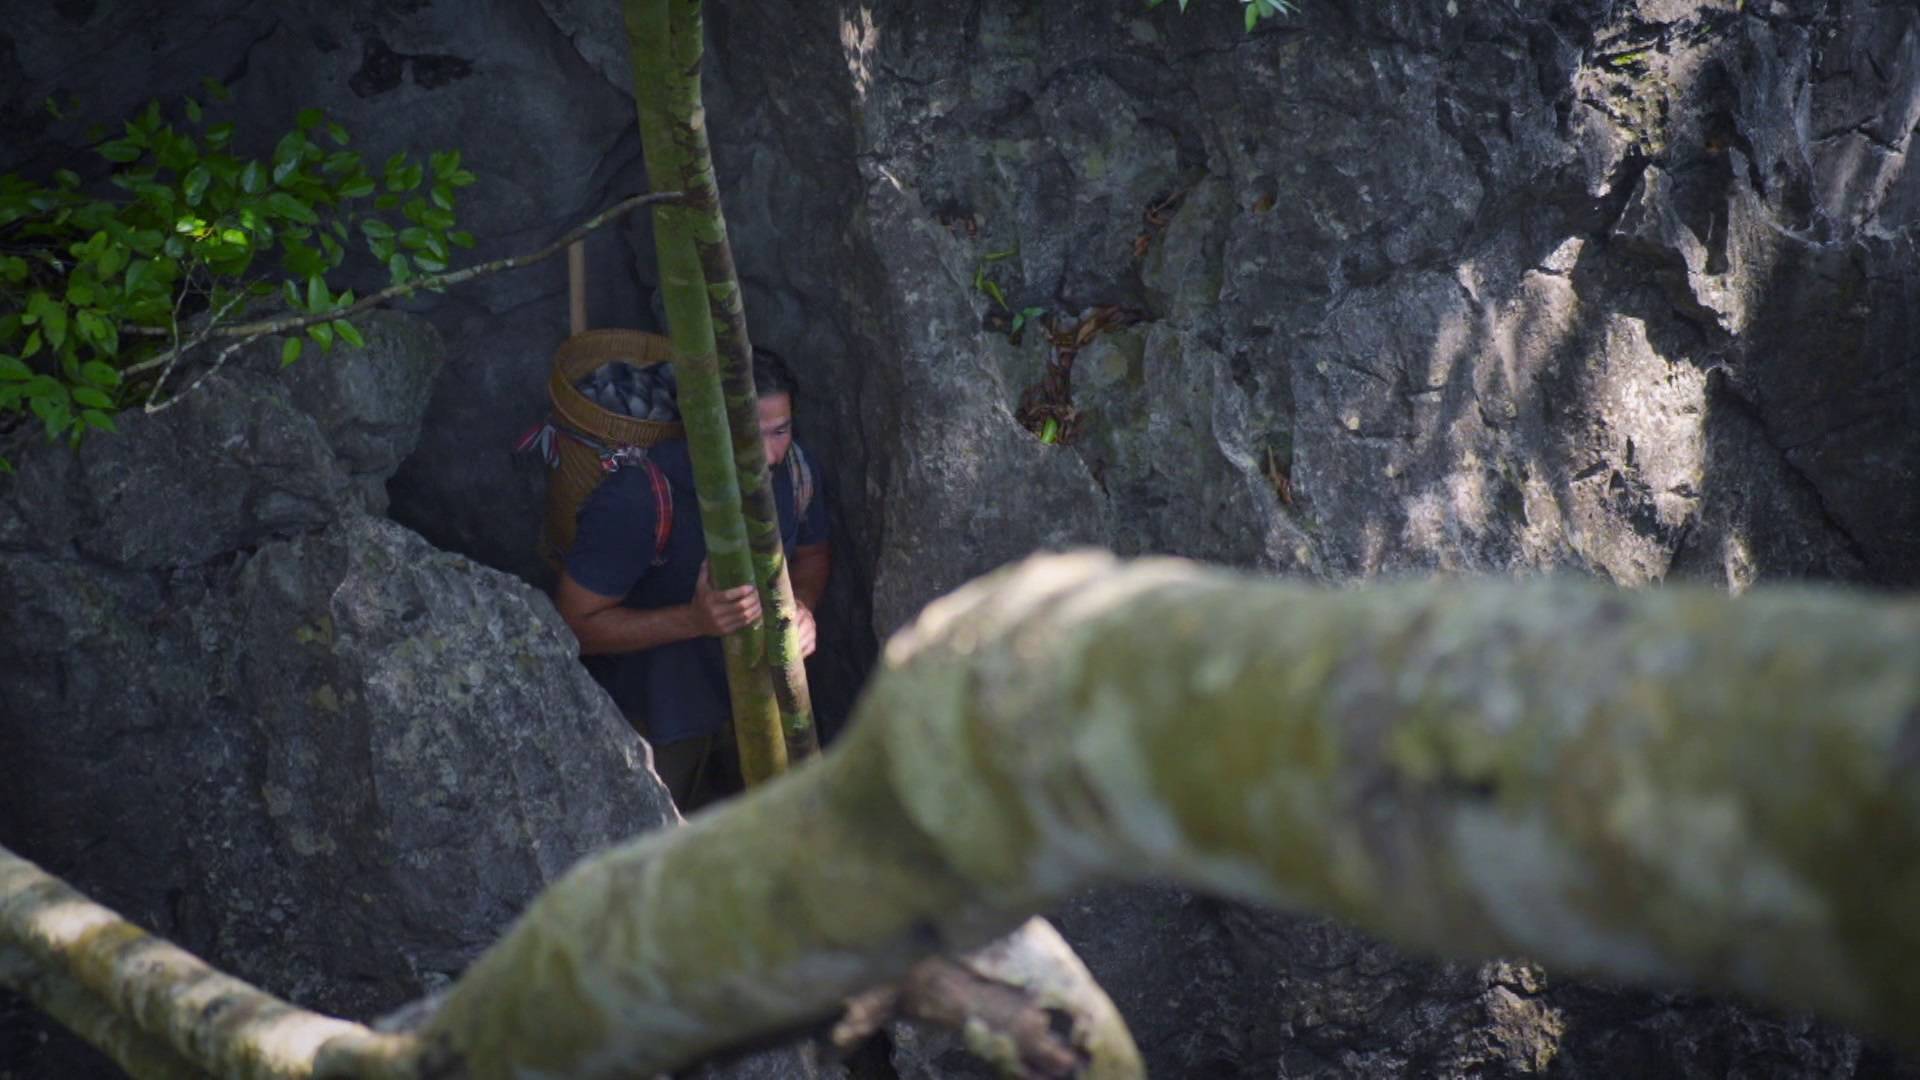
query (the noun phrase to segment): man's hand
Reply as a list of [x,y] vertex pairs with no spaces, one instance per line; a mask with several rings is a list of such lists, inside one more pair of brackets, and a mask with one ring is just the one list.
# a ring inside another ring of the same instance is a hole
[[812,655],[817,646],[817,629],[815,619],[810,609],[797,602],[794,606],[795,612],[795,625],[799,640],[800,652],[802,658]]
[[703,636],[724,636],[751,624],[761,617],[761,607],[757,587],[751,583],[723,591],[712,588],[709,564],[703,560],[689,610],[696,627]]

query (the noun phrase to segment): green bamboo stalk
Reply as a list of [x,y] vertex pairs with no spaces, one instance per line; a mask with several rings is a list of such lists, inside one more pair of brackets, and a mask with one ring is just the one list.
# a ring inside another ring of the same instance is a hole
[[[767,663],[780,713],[789,762],[798,762],[819,752],[805,667],[799,645],[794,598],[781,538],[776,503],[758,429],[757,394],[752,375],[752,350],[705,123],[673,124],[674,160],[683,166],[671,184],[684,192],[684,218],[700,261],[717,352],[747,533],[767,631]],[[704,55],[702,0],[668,0],[670,69],[676,76],[665,89],[672,116],[703,117],[700,76]],[[655,187],[668,182],[656,176]]]
[[[681,413],[686,426],[714,586],[723,589],[756,582],[755,572],[702,266],[693,240],[707,222],[704,214],[683,204],[654,207],[654,238],[673,349]],[[650,185],[657,188],[693,171],[683,132],[705,126],[696,70],[689,71],[676,64],[673,36],[678,31],[669,0],[624,0],[638,116]],[[734,727],[744,781],[752,786],[786,770],[787,754],[779,707],[763,659],[762,623],[726,636],[724,646]]]

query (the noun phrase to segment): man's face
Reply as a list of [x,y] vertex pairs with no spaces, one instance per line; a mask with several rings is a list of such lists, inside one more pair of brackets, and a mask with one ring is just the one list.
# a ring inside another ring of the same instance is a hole
[[768,466],[772,467],[781,464],[792,442],[792,404],[790,395],[783,391],[759,397],[757,405],[759,429]]

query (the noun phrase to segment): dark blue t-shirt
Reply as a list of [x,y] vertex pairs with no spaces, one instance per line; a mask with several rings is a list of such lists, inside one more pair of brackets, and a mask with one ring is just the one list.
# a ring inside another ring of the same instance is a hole
[[[678,439],[651,447],[647,456],[667,479],[672,505],[672,527],[661,563],[655,566],[657,501],[648,469],[637,463],[620,468],[597,487],[579,510],[577,537],[565,560],[567,572],[578,584],[601,596],[620,596],[627,607],[650,609],[685,604],[692,599],[696,578],[706,550],[687,443]],[[720,639],[710,637],[677,642],[646,651],[588,658],[588,668],[627,714],[645,718],[649,739],[659,745],[722,731],[731,713]],[[827,524],[818,471],[814,469],[814,492],[803,519],[796,516],[792,471],[783,463],[770,470],[785,551],[827,541]]]

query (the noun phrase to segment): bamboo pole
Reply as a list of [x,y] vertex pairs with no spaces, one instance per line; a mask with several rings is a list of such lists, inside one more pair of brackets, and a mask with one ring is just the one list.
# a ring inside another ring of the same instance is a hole
[[[725,589],[756,582],[739,481],[703,271],[693,242],[702,216],[676,204],[655,207],[654,238],[674,353],[680,409],[687,431],[714,586]],[[677,132],[705,123],[696,89],[689,97],[684,86],[698,75],[675,69],[672,36],[676,29],[666,0],[623,0],[633,62],[634,90],[649,178],[684,176],[691,170]],[[752,786],[784,771],[788,760],[778,704],[765,666],[763,624],[757,623],[724,638],[729,693],[743,779]]]

